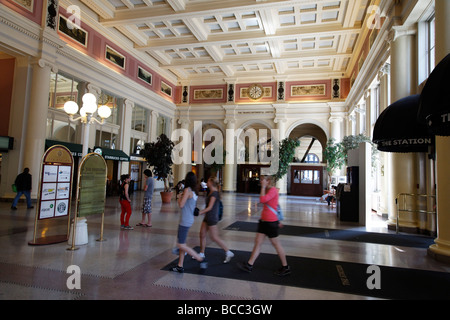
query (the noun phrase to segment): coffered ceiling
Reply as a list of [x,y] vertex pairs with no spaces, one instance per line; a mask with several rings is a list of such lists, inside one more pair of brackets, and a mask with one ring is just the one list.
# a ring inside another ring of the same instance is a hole
[[173,73],[178,80],[204,83],[222,81],[232,79],[240,80],[281,78],[290,79],[319,79],[349,77],[357,58],[356,52],[370,0],[197,0],[80,0],[97,14],[100,22],[104,27],[116,29],[134,43],[134,48],[158,63],[159,67]]

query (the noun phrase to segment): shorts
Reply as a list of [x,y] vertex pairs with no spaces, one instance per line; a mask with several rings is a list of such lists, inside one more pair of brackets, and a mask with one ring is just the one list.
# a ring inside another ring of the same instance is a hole
[[219,221],[218,215],[219,214],[211,212],[214,210],[211,210],[205,214],[205,217],[203,221],[208,225],[206,226],[212,226],[217,225]]
[[147,214],[151,213],[152,211],[151,205],[152,199],[151,197],[147,198],[148,197],[144,197],[144,200],[142,209],[142,213]]
[[186,227],[181,225],[179,225],[178,230],[177,240],[179,244],[185,244],[186,242],[187,237],[190,227]]
[[259,222],[257,232],[260,233],[264,234],[270,238],[273,238],[278,237],[279,233],[279,221],[269,222],[261,220],[259,220]]

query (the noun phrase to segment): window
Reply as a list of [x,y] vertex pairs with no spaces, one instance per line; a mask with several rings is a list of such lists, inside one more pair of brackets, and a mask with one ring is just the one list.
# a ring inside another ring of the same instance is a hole
[[65,102],[70,101],[74,101],[78,103],[79,95],[78,89],[80,82],[72,77],[61,73],[53,73],[52,71],[50,78],[50,87],[48,103],[49,109],[49,114],[47,119],[46,138],[49,139],[66,142],[75,143],[76,137],[77,124],[69,122],[67,115],[63,110]]
[[167,129],[168,120],[167,118],[163,116],[159,116],[157,120],[157,136],[159,136],[164,133],[164,134],[168,135],[167,134],[168,127]]
[[293,182],[295,183],[308,184],[320,184],[320,172],[317,170],[295,170],[294,173],[294,177]]
[[123,103],[123,99],[115,96],[107,92],[103,91],[102,92],[97,102],[99,106],[102,105],[106,105],[111,108],[111,115],[109,118],[105,119],[105,123],[114,124],[118,125],[119,123],[119,114],[120,108],[119,106]]
[[434,9],[432,8],[424,15],[427,17],[418,23],[418,76],[419,84],[423,83],[428,77],[434,68],[435,66],[435,20]]
[[148,111],[142,107],[138,106],[133,107],[132,116],[132,120],[131,129],[134,130],[142,132],[147,132],[148,115]]
[[118,140],[117,141],[118,134],[112,131],[110,132],[100,130],[96,130],[96,145],[101,147],[104,148],[112,149],[116,149],[117,144]]
[[132,137],[131,139],[130,137],[130,154],[140,154],[141,150],[143,150],[144,149],[145,141],[141,139]]
[[50,82],[49,103],[49,107],[54,109],[63,110],[64,103],[68,101],[74,101],[78,103],[78,86],[79,82],[72,77],[58,73],[52,73],[51,76]]
[[427,22],[427,54],[428,68],[427,72],[428,76],[431,73],[435,66],[435,16],[433,15]]
[[306,158],[305,161],[307,163],[319,163],[319,158],[316,154],[312,153],[309,153]]

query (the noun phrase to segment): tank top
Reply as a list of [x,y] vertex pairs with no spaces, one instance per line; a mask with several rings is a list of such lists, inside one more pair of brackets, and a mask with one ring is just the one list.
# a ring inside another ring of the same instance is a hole
[[188,198],[184,206],[181,211],[180,225],[186,227],[191,227],[194,222],[194,209],[195,209],[198,197],[195,192],[193,192],[193,196],[192,198]]
[[127,200],[126,196],[125,195],[125,185],[128,183],[122,182],[119,187],[119,194],[120,200]]

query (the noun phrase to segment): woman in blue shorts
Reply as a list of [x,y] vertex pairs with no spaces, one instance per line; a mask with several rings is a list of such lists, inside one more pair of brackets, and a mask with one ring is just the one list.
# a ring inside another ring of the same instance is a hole
[[200,269],[207,269],[207,264],[204,257],[202,257],[192,249],[186,245],[186,241],[189,229],[194,222],[194,211],[196,207],[196,203],[198,197],[196,193],[197,181],[195,174],[192,171],[186,174],[185,183],[185,187],[181,197],[178,200],[178,204],[181,209],[181,214],[177,238],[177,247],[179,250],[179,257],[178,264],[172,268],[172,271],[183,273],[184,271],[183,265],[184,261],[185,253],[189,254],[195,259],[200,262]]

